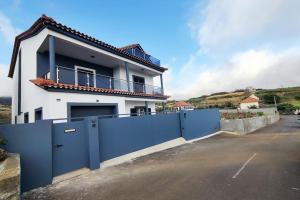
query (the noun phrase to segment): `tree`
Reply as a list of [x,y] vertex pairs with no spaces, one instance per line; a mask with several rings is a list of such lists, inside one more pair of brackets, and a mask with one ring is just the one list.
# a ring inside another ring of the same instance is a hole
[[275,103],[274,100],[274,96],[276,100],[276,104],[277,103],[280,103],[281,98],[277,95],[275,94],[274,94],[267,94],[263,95],[263,102],[266,104],[273,104]]

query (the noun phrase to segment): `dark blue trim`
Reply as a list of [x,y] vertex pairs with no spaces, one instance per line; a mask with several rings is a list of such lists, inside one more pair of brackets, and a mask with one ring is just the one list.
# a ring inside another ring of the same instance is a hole
[[[37,108],[33,111],[35,111],[35,121],[42,120],[43,120],[43,109],[44,108],[40,107],[38,108]],[[37,119],[36,113],[40,111],[41,113],[41,119]]]
[[54,81],[55,83],[57,80],[56,81],[57,77],[56,69],[55,54],[55,37],[50,35],[48,39],[49,45],[49,61],[50,75],[50,79]]
[[29,113],[27,112],[23,114],[25,115],[23,116],[24,118],[24,123],[29,123]]
[[68,102],[67,105],[67,117],[70,118],[71,118],[71,109],[72,107],[81,106],[88,106],[86,107],[91,106],[114,106],[114,113],[112,113],[118,115],[118,104],[116,103],[82,103],[72,102]]
[[160,74],[161,90],[163,96],[164,95],[164,91],[163,78],[162,74]]
[[126,75],[126,79],[127,83],[128,91],[130,91],[130,83],[129,76],[128,63],[126,62],[124,62],[125,66]]

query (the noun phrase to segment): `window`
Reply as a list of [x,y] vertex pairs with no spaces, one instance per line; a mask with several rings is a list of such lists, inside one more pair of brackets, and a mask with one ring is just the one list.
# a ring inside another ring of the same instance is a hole
[[134,92],[141,93],[145,93],[145,79],[143,77],[135,76],[133,74],[133,88]]
[[35,121],[42,120],[43,119],[42,114],[42,108],[39,108],[35,110]]
[[15,122],[13,123],[17,124],[17,116],[15,116],[14,120]]
[[[146,113],[146,107],[140,106],[142,107],[135,107],[130,109],[130,115],[133,116],[138,116],[145,115]],[[148,108],[148,114],[151,115],[151,108]]]
[[75,84],[78,85],[83,86],[96,87],[96,70],[88,68],[77,66],[75,66]]
[[27,112],[25,113],[24,114],[24,123],[28,123],[29,121],[29,113]]

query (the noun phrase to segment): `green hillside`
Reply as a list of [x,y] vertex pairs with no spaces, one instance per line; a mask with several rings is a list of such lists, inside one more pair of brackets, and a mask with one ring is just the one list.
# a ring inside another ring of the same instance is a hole
[[[300,109],[300,87],[286,87],[288,88],[266,89],[256,89],[253,93],[260,98],[260,106],[265,107],[274,106],[274,95],[278,105],[278,109],[284,112],[290,112],[293,110]],[[237,108],[241,100],[249,96],[251,92],[244,90],[237,90],[232,92],[220,92],[208,95],[205,95],[185,100],[190,103],[197,108],[208,108],[212,107],[225,108]],[[176,102],[174,101],[168,101],[166,105],[167,109],[172,109],[172,105]],[[161,104],[157,105],[158,110],[161,109]]]

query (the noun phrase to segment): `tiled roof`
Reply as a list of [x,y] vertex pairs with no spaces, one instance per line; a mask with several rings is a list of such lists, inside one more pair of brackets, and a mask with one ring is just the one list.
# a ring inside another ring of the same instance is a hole
[[192,105],[183,101],[178,101],[180,102],[176,102],[173,106],[174,107],[181,107],[190,106]]
[[242,100],[241,103],[252,103],[259,102],[258,99],[252,98],[253,97],[249,97],[247,98]]
[[118,48],[99,40],[73,29],[55,21],[55,20],[48,16],[42,15],[30,28],[16,37],[15,40],[12,57],[10,67],[9,73],[8,77],[13,77],[14,67],[15,69],[16,60],[20,44],[21,41],[31,37],[46,27],[54,31],[67,34],[81,39],[90,44],[92,44],[97,47],[115,54],[142,64],[146,65],[146,66],[159,71],[164,72],[168,68],[164,68],[138,57],[130,54],[122,50],[122,48]]
[[169,98],[169,96],[156,94],[154,95],[142,93],[128,92],[129,91],[116,90],[105,88],[99,88],[84,86],[79,86],[71,84],[69,84],[57,83],[52,80],[49,80],[41,78],[36,78],[38,79],[31,80],[31,82],[38,86],[42,88],[49,89],[47,88],[62,89],[70,90],[83,91],[92,92],[104,94],[123,95],[137,97],[142,97],[156,99],[165,99]]

